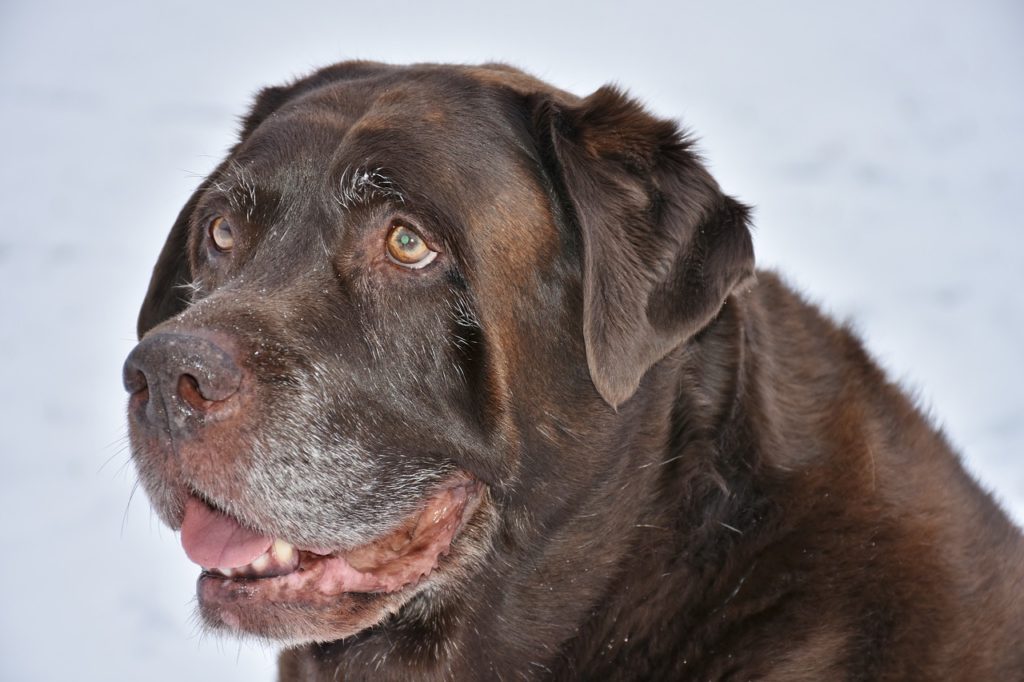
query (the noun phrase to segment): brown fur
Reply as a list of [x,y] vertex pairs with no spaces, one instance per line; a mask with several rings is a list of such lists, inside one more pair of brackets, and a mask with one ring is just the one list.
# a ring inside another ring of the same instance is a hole
[[[206,263],[198,208],[231,168],[223,163],[188,202],[161,255],[139,321],[140,336],[222,334],[254,388],[236,419],[182,429],[178,446],[198,463],[175,459],[160,430],[133,415],[133,441],[147,491],[173,526],[181,482],[207,490],[240,518],[276,528],[243,484],[231,485],[242,461],[286,481],[304,475],[300,458],[251,460],[230,443],[231,429],[248,439],[278,428],[275,393],[312,363],[361,382],[359,390],[339,382],[335,400],[354,417],[377,415],[443,450],[437,463],[384,434],[373,468],[458,467],[487,485],[486,500],[427,589],[380,606],[370,598],[340,603],[324,635],[281,654],[281,680],[535,679],[794,680],[1024,680],[1024,541],[1019,530],[966,472],[944,438],[898,386],[888,380],[851,332],[827,319],[770,272],[754,272],[746,208],[720,191],[675,123],[655,118],[614,88],[580,99],[507,67],[395,67],[358,62],[336,65],[290,85],[261,92],[229,161],[252,161],[253,217],[229,271]],[[339,165],[381,158],[410,191],[400,209],[419,216],[445,243],[444,264],[419,280],[373,265],[381,234],[365,227],[357,240],[346,232],[367,218],[337,214],[325,181]],[[363,350],[365,331],[410,352],[383,366]],[[266,635],[315,634],[318,621],[285,614]],[[303,509],[311,528],[349,513],[347,506]],[[433,327],[456,300],[472,314],[447,331]],[[343,436],[362,424],[328,412],[316,421]],[[199,304],[186,301],[174,287],[204,277],[208,284]],[[304,248],[275,247],[271,235],[290,224]],[[438,332],[459,337],[450,350],[412,342]],[[385,519],[404,500],[390,492],[374,499]],[[253,349],[277,348],[272,359],[251,360]],[[353,486],[341,470],[334,486]]]

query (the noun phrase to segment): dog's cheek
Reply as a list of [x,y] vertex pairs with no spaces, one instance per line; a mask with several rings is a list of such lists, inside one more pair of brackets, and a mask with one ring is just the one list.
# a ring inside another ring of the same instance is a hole
[[475,430],[485,438],[492,433],[497,425],[498,413],[500,406],[490,375],[490,357],[484,334],[477,315],[466,296],[457,296],[451,305],[447,337],[449,367],[446,385],[449,400],[453,410],[462,415],[468,427]]
[[411,512],[429,487],[454,471],[453,462],[469,451],[482,451],[478,416],[474,415],[483,380],[481,336],[473,314],[452,288],[403,285],[384,286],[378,279],[351,282],[345,297],[322,297],[314,304],[304,299],[305,319],[285,327],[269,319],[244,319],[244,328],[261,329],[260,336],[248,339],[253,375],[257,377],[259,397],[247,422],[246,513],[258,526],[274,528],[293,541],[348,545],[367,541]]
[[[322,543],[349,545],[368,541],[413,511],[432,483],[440,482],[452,469],[445,459],[450,444],[436,435],[445,430],[429,412],[430,401],[418,399],[417,383],[401,374],[426,370],[411,363],[373,371],[351,367],[346,362],[308,361],[306,370],[291,378],[288,388],[273,391],[263,406],[266,416],[254,433],[248,477],[248,498],[263,500],[257,513],[291,539],[311,545]],[[386,349],[397,354],[403,350],[392,343]]]

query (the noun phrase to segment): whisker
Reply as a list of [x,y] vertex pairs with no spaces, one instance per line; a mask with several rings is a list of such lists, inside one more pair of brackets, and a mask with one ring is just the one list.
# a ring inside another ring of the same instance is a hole
[[120,537],[123,538],[126,526],[131,504],[137,490],[138,490],[140,483],[140,479],[136,478],[128,498],[122,518],[120,533]]
[[[116,458],[124,454],[130,450],[130,444],[127,440],[117,448],[110,457],[109,457],[100,465],[96,471],[96,474],[101,474],[108,464]],[[118,470],[118,474],[123,469],[124,463]],[[112,447],[115,444],[112,444],[106,447]]]

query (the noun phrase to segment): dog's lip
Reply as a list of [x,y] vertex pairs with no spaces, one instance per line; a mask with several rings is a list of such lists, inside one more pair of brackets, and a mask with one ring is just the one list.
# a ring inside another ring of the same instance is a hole
[[[467,475],[461,474],[451,479],[426,498],[418,510],[394,530],[356,548],[334,549],[323,546],[293,545],[279,538],[265,537],[269,548],[254,560],[243,566],[204,566],[200,581],[200,599],[208,598],[214,601],[230,592],[233,586],[243,587],[251,597],[260,592],[271,602],[306,601],[344,593],[392,593],[417,584],[434,570],[478,505],[481,483]],[[220,588],[204,587],[204,583],[220,583]]]

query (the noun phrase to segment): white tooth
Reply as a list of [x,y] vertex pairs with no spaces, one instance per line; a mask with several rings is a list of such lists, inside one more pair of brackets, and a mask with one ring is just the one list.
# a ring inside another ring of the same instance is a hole
[[233,569],[229,568],[218,568],[214,570],[229,578],[233,575]]
[[254,571],[260,572],[264,571],[270,564],[271,559],[269,552],[266,552],[251,563],[250,566]]
[[279,539],[275,539],[272,549],[274,555],[280,563],[287,564],[291,563],[295,551],[293,546],[289,543]]

